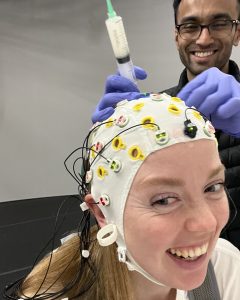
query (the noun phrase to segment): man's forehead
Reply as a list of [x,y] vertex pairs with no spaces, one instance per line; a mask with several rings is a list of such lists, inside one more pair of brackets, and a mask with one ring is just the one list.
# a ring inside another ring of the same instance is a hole
[[237,19],[238,15],[238,0],[182,0],[179,5],[178,10],[177,17],[180,22],[187,20],[196,20],[205,21],[222,18]]

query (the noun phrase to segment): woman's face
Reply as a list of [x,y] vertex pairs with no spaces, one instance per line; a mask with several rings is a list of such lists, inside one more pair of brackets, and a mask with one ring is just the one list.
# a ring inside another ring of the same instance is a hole
[[189,290],[201,285],[206,275],[208,263],[220,232],[226,223],[229,215],[228,202],[224,189],[224,168],[221,163],[214,141],[200,140],[195,142],[181,143],[158,151],[150,155],[139,169],[130,189],[124,212],[124,231],[127,248],[137,263],[146,271],[156,279],[167,286],[184,290]]

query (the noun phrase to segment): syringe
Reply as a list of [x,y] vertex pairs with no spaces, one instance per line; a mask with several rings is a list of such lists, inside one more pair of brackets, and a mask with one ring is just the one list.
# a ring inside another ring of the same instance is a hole
[[134,67],[130,57],[130,54],[127,40],[123,24],[122,19],[121,17],[116,15],[116,13],[113,8],[111,1],[112,0],[106,0],[107,4],[108,12],[108,17],[110,17],[106,20],[106,24],[108,32],[111,42],[114,54],[116,58],[120,75],[129,79],[135,83],[136,84],[137,84],[135,75],[134,71]]

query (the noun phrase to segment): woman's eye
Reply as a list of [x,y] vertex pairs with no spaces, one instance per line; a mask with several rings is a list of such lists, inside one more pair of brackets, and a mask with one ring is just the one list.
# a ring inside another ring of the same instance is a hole
[[217,183],[210,186],[206,188],[205,192],[217,192],[222,190],[224,186],[224,184],[222,181],[221,183]]
[[153,198],[151,202],[153,204],[151,204],[156,213],[161,214],[167,214],[172,212],[176,210],[181,204],[182,203],[178,196],[174,195],[158,195]]
[[152,205],[156,205],[165,206],[170,205],[177,201],[178,200],[174,197],[166,197],[156,200],[154,200]]

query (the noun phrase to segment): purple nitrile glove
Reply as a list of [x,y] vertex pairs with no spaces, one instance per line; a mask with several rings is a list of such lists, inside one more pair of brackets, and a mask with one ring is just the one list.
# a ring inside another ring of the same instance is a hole
[[240,84],[233,76],[223,73],[217,68],[213,67],[203,72],[192,80],[178,93],[178,97],[184,100],[189,107],[193,106],[211,120],[216,129],[220,129],[227,134],[240,137]]
[[[92,116],[92,122],[94,123],[98,121],[104,121],[113,114],[115,105],[124,99],[131,100],[140,98],[144,96],[139,90],[135,83],[126,78],[119,75],[110,75],[107,79],[105,85],[105,93],[99,102]],[[148,76],[145,70],[139,67],[134,66],[135,75],[137,79],[143,80]]]

